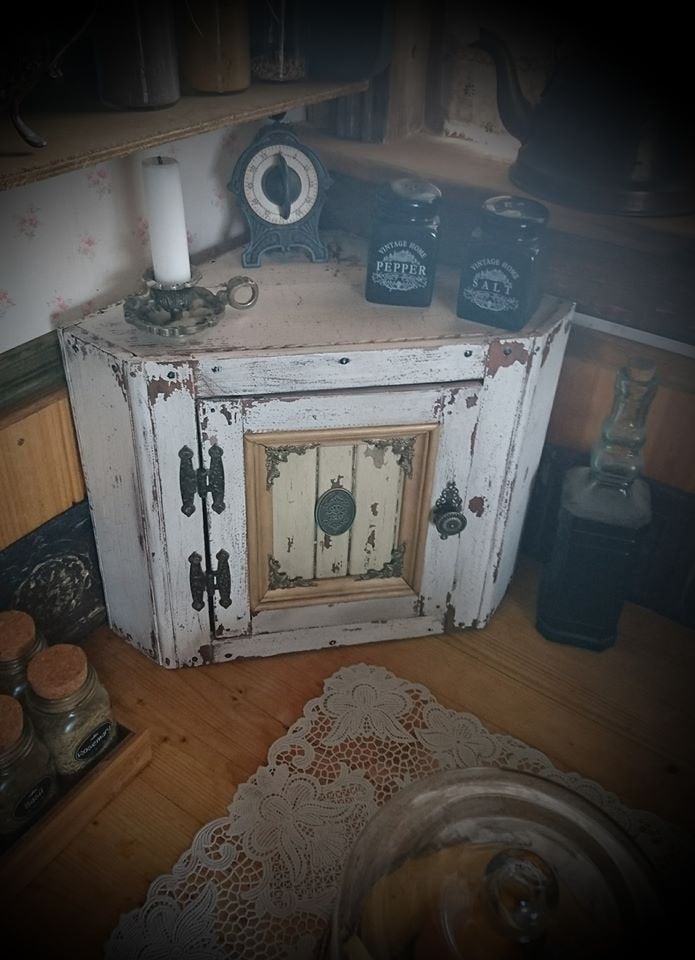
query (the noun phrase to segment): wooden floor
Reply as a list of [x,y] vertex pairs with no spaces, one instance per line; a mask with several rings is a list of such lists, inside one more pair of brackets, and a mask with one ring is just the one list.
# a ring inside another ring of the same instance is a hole
[[488,628],[481,631],[232,662],[203,668],[168,671],[156,666],[104,629],[88,640],[87,651],[112,696],[119,719],[132,729],[150,728],[154,755],[149,766],[16,898],[3,890],[3,934],[18,937],[23,948],[16,956],[44,955],[53,958],[99,958],[104,941],[122,913],[142,904],[151,880],[171,867],[201,825],[224,813],[236,788],[264,762],[269,747],[300,714],[305,701],[321,693],[323,681],[341,665],[357,662],[380,664],[404,678],[421,682],[447,707],[474,712],[489,728],[510,733],[547,753],[559,766],[596,779],[630,805],[652,810],[695,831],[695,772],[693,763],[695,634],[640,607],[625,607],[619,640],[614,647],[599,654],[545,642],[533,628],[538,571],[526,561],[517,573],[510,592]]

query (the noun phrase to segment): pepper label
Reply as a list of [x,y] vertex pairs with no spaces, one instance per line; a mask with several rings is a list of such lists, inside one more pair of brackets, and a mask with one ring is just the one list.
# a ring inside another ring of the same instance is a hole
[[418,243],[402,240],[400,241],[391,241],[378,249],[371,277],[373,283],[390,291],[408,292],[425,288],[428,282],[426,261],[427,253]]
[[80,762],[89,759],[99,752],[109,737],[112,727],[111,721],[106,721],[96,728],[79,744],[74,753],[74,759]]
[[23,819],[34,814],[37,809],[43,804],[50,794],[52,781],[50,777],[44,777],[22,797],[16,806],[14,814],[16,819]]

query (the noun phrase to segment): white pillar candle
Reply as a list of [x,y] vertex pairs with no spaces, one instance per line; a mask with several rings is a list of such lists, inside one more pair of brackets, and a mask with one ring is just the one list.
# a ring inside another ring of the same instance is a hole
[[169,157],[154,157],[143,161],[143,171],[154,279],[162,284],[174,284],[185,283],[191,279],[191,273],[180,172],[177,161]]

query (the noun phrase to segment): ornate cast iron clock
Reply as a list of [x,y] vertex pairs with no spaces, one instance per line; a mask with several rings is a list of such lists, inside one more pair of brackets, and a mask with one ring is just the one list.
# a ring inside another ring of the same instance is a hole
[[244,267],[259,266],[263,254],[272,250],[287,252],[293,249],[301,249],[315,262],[325,262],[328,258],[327,249],[319,238],[318,225],[320,214],[331,179],[315,152],[303,144],[287,126],[278,122],[262,128],[249,146],[239,157],[228,187],[238,198],[250,229],[250,242],[241,259]]

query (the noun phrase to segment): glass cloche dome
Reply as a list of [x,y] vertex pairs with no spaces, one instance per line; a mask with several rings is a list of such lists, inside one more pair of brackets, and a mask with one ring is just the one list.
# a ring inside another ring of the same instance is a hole
[[333,916],[329,953],[330,960],[481,960],[541,958],[547,960],[622,957],[633,943],[643,950],[647,938],[658,934],[664,916],[651,867],[629,837],[603,812],[568,789],[530,774],[506,770],[478,768],[437,773],[405,788],[380,808],[357,840],[346,863]]

